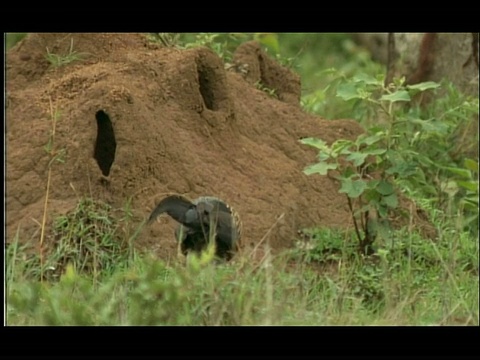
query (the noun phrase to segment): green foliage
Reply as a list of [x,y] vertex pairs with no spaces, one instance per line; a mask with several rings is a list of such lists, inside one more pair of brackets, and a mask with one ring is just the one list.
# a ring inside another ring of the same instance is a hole
[[28,33],[6,33],[5,35],[6,49],[8,50],[13,47],[16,43],[23,39],[27,34]]
[[175,38],[175,44],[180,48],[187,49],[201,46],[210,48],[212,50],[221,58],[228,63],[232,60],[233,52],[239,44],[240,45],[243,41],[252,40],[253,34],[234,33],[185,33]]
[[355,238],[343,231],[328,229],[308,230],[312,246],[288,252],[274,258],[268,255],[260,262],[253,263],[249,256],[227,264],[215,264],[207,259],[200,265],[200,257],[195,256],[185,264],[175,261],[168,264],[147,255],[119,263],[114,271],[96,281],[92,274],[78,272],[70,263],[56,282],[41,282],[19,278],[7,281],[7,324],[12,325],[279,325],[398,324],[465,324],[478,325],[478,247],[464,234],[453,234],[434,243],[421,238],[418,234],[402,230],[394,233],[395,246],[382,245],[374,256],[359,257],[355,250]]
[[25,267],[19,272],[15,272],[15,264],[27,260],[18,258],[18,254],[28,252],[28,245],[19,245],[17,240],[8,249],[7,256],[10,274],[26,278],[58,280],[68,265],[72,265],[76,272],[92,274],[95,279],[99,279],[106,274],[114,272],[117,268],[128,260],[130,255],[129,246],[127,242],[128,236],[120,232],[119,223],[112,215],[112,210],[110,205],[87,198],[79,201],[77,206],[71,213],[60,216],[54,219],[48,241],[50,245],[43,257],[37,253],[31,254]]
[[[359,256],[355,250],[355,238],[344,231],[328,229],[306,229],[303,233],[308,235],[310,246],[299,247],[292,252],[292,258],[301,262],[323,266],[324,279],[334,286],[338,301],[359,300],[364,307],[375,313],[382,313],[402,303],[409,306],[411,301],[418,301],[417,297],[431,297],[430,302],[451,302],[453,298],[460,299],[458,306],[462,308],[462,312],[474,318],[476,313],[466,299],[465,286],[459,283],[477,278],[471,285],[478,282],[478,243],[473,242],[468,233],[456,234],[446,229],[444,233],[451,233],[448,238],[442,237],[436,242],[428,241],[415,232],[404,229],[392,232],[392,242],[380,244],[375,255]],[[407,307],[402,310],[405,314],[409,314],[411,309]],[[330,264],[334,264],[335,271],[326,267]],[[450,288],[456,295],[443,289]],[[475,292],[472,287],[470,295]],[[414,316],[415,311],[410,315]]]
[[351,240],[350,234],[344,234],[344,232],[334,229],[325,228],[315,229],[303,229],[303,236],[307,238],[297,242],[297,250],[294,251],[294,256],[299,256],[300,260],[309,263],[316,262],[314,263],[326,264],[333,261],[350,260],[356,256],[354,244]]
[[266,93],[271,97],[276,98],[278,98],[277,94],[275,89],[272,89],[264,85],[263,85],[261,81],[257,81],[255,84],[255,87],[260,90]]
[[116,234],[117,228],[117,223],[110,213],[111,209],[109,205],[90,199],[82,199],[74,211],[70,214],[56,218],[53,225],[53,240],[57,245],[50,259],[53,267],[62,269],[69,263],[73,264],[77,272],[99,273],[113,270],[117,265],[127,258],[126,243]]
[[169,47],[173,47],[178,46],[179,43],[180,33],[151,33],[147,34],[147,39],[151,41],[158,42],[162,43],[164,46]]
[[52,53],[46,48],[47,53],[45,56],[46,60],[55,68],[67,65],[75,61],[79,61],[83,59],[87,54],[78,52],[73,50],[73,39],[72,37],[70,47],[68,53],[63,55]]
[[280,63],[285,66],[292,67],[298,56],[289,57],[281,55],[281,50],[279,34],[275,33],[180,33],[149,33],[146,38],[151,41],[158,42],[168,47],[177,47],[183,49],[187,49],[202,46],[210,48],[221,58],[227,63],[233,61],[233,54],[238,46],[247,41],[254,40],[258,42],[269,55]]
[[[373,77],[365,74],[359,74],[339,84],[337,88],[337,96],[346,101],[358,101],[357,106],[365,108],[365,113],[376,113],[377,123],[369,127],[366,133],[361,135],[355,140],[340,139],[329,145],[324,141],[312,138],[302,139],[302,143],[318,149],[318,163],[309,166],[304,171],[307,175],[316,174],[325,175],[332,171],[337,171],[335,178],[341,182],[340,193],[345,193],[348,198],[358,236],[360,243],[372,244],[377,235],[388,235],[391,229],[388,220],[389,214],[398,207],[397,191],[399,183],[411,189],[425,186],[425,191],[439,192],[426,181],[430,175],[437,175],[439,170],[446,169],[466,179],[459,183],[470,191],[464,202],[470,209],[474,209],[475,203],[474,197],[478,187],[469,171],[445,166],[437,156],[439,152],[433,152],[427,148],[436,148],[439,140],[447,136],[452,125],[443,119],[437,117],[425,119],[421,118],[421,113],[418,108],[405,108],[402,103],[411,101],[414,96],[423,91],[437,89],[441,85],[431,82],[427,82],[410,86],[405,86],[402,78],[387,86],[383,85],[384,80],[382,76]],[[467,102],[466,106],[470,111],[466,116],[472,116],[475,109]],[[378,125],[379,114],[384,113],[383,126]],[[353,199],[358,199],[356,207],[352,204]],[[470,166],[474,168],[474,162],[470,161]],[[368,124],[368,118],[362,121]],[[421,143],[416,139],[421,136]]]
[[278,35],[274,33],[255,33],[253,39],[257,41],[266,47],[270,53],[275,54],[279,54],[280,52],[280,47],[279,42]]
[[[462,168],[456,167],[444,167],[444,169],[451,173],[452,177],[448,181],[447,186],[443,189],[452,197],[458,196],[458,203],[461,213],[465,214],[463,225],[467,227],[474,232],[477,237],[478,235],[479,207],[479,193],[478,170],[478,161],[468,158],[464,160],[464,165]],[[456,194],[462,194],[459,196]]]
[[[386,72],[385,66],[372,61],[369,53],[363,48],[355,44],[348,34],[296,34],[291,34],[290,41],[298,37],[296,44],[289,45],[295,48],[310,45],[308,53],[302,55],[301,63],[297,67],[302,76],[302,87],[303,91],[301,101],[302,107],[307,111],[321,116],[327,119],[356,118],[361,119],[363,114],[359,113],[352,102],[345,103],[337,94],[338,86],[360,73],[372,75]],[[284,42],[288,44],[286,38]]]

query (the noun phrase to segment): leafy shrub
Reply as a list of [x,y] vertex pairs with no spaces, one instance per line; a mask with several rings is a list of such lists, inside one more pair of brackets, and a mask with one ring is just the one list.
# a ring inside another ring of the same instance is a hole
[[[444,156],[440,157],[438,146],[463,117],[452,117],[447,121],[441,117],[421,118],[420,108],[413,105],[408,107],[403,104],[411,102],[413,97],[422,92],[439,88],[439,84],[428,82],[412,85],[404,85],[404,79],[396,79],[393,84],[385,86],[383,76],[374,77],[364,74],[359,74],[338,84],[336,95],[346,101],[353,101],[363,115],[362,122],[367,125],[375,113],[376,124],[370,125],[366,132],[353,141],[340,139],[330,145],[320,139],[310,138],[302,139],[301,143],[311,146],[319,150],[318,158],[319,162],[306,168],[304,172],[308,175],[315,174],[326,175],[332,171],[341,184],[340,193],[346,193],[361,250],[366,253],[371,253],[374,241],[377,236],[388,238],[391,232],[389,215],[399,211],[397,194],[403,189],[423,189],[424,193],[437,194],[442,190],[430,182],[434,175],[439,176],[441,169],[456,169],[448,166],[453,160]],[[465,101],[458,111],[466,112],[465,116],[474,116],[475,107]],[[472,191],[475,184],[461,183]],[[469,206],[473,205],[471,196]],[[446,178],[445,171],[442,175]]]

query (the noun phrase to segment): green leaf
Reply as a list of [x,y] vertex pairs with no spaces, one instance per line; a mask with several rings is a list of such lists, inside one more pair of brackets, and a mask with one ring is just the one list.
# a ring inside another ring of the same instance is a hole
[[443,169],[445,169],[453,173],[462,177],[463,178],[468,179],[472,178],[472,175],[470,171],[465,169],[452,167],[446,167]]
[[462,203],[463,203],[465,209],[476,212],[478,212],[478,202],[476,203],[467,201],[466,199],[463,199]]
[[357,98],[362,98],[358,92],[356,87],[355,85],[350,83],[345,83],[347,84],[342,84],[338,86],[337,91],[337,96],[341,98],[346,101]]
[[306,167],[303,172],[307,175],[309,175],[317,173],[321,175],[326,175],[328,172],[328,170],[332,170],[337,168],[337,164],[335,164],[322,162]]
[[382,221],[378,221],[377,224],[376,229],[378,236],[386,240],[390,238],[392,234],[392,229],[388,220],[384,220]]
[[317,157],[320,161],[321,162],[328,160],[331,156],[327,153],[328,152],[320,151],[317,156]]
[[417,169],[417,165],[413,162],[405,162],[403,161],[385,170],[385,174],[392,175],[396,173],[401,177],[407,177],[412,175],[416,173]]
[[463,199],[462,198],[463,202],[468,203],[471,205],[475,205],[477,208],[475,209],[477,213],[478,211],[478,207],[479,201],[478,197],[467,197]]
[[368,155],[380,155],[384,154],[387,150],[388,149],[374,149],[370,150],[365,150],[364,153]]
[[326,142],[320,139],[314,138],[305,138],[299,140],[300,143],[314,147],[321,150],[325,150],[328,149]]
[[413,124],[419,125],[424,130],[429,133],[436,133],[444,135],[448,133],[450,129],[448,125],[441,121],[435,120],[427,120],[412,118],[408,120],[408,121]]
[[359,166],[363,164],[365,162],[365,158],[369,155],[368,154],[359,152],[352,152],[345,160],[352,161],[355,166]]
[[381,86],[383,85],[383,81],[381,81],[375,78],[370,75],[363,73],[357,74],[359,75],[354,76],[352,80],[355,82],[362,82],[369,85],[377,85]]
[[383,197],[382,202],[383,203],[389,207],[392,208],[396,208],[398,205],[398,199],[396,194],[394,193],[390,194],[390,195]]
[[379,205],[380,206],[377,206],[378,215],[382,218],[386,218],[388,215],[388,211],[387,207]]
[[339,139],[332,144],[331,149],[333,153],[338,154],[348,154],[351,152],[347,149],[353,145],[353,142],[349,140]]
[[389,195],[393,193],[394,192],[394,188],[392,184],[389,182],[385,180],[381,180],[378,184],[376,189],[377,191],[378,192],[383,195]]
[[407,91],[403,90],[399,90],[391,94],[383,95],[380,99],[380,100],[393,102],[404,101],[409,101],[411,100],[410,96]]
[[457,181],[458,185],[470,191],[478,193],[478,184],[479,186],[478,181]]
[[270,49],[275,53],[279,53],[279,45],[278,38],[277,34],[273,33],[256,33],[254,36],[255,40],[259,41],[262,44],[266,46]]
[[464,160],[464,164],[465,168],[466,168],[476,173],[478,173],[479,169],[479,163],[476,161],[468,158]]
[[366,187],[366,185],[365,181],[361,180],[354,180],[342,178],[341,181],[342,185],[340,190],[338,191],[341,193],[345,193],[351,198],[356,198],[362,194]]
[[351,167],[347,167],[344,171],[343,169],[342,176],[338,179],[340,180],[344,178],[352,178],[354,176],[358,176],[357,172]]
[[424,191],[432,195],[437,195],[437,188],[434,187],[434,186],[426,184],[425,183],[422,187],[423,191]]
[[442,188],[443,192],[447,193],[448,195],[453,197],[458,191],[459,190],[458,185],[455,181],[451,180],[443,183],[442,184]]
[[432,81],[426,81],[428,82],[423,82],[418,84],[410,85],[407,86],[407,89],[423,91],[430,89],[434,89],[440,87],[440,84],[436,83]]
[[358,209],[354,211],[354,216],[357,217],[363,213],[370,211],[374,208],[371,203],[367,203]]
[[378,183],[378,181],[374,180],[367,182],[367,189],[363,194],[363,199],[364,199],[370,204],[375,206],[375,205],[379,204],[381,199],[381,195],[374,189]]
[[367,136],[366,136],[363,134],[358,137],[356,143],[358,144],[362,144],[371,145],[383,139],[385,135],[383,132],[379,132],[373,135]]

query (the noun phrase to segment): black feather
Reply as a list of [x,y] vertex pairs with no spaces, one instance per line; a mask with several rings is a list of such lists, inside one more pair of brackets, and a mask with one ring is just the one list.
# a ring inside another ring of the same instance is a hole
[[215,231],[216,256],[222,258],[229,260],[234,254],[240,235],[239,229],[234,221],[231,208],[225,203],[219,199],[214,197],[200,197],[192,202],[183,196],[177,195],[172,195],[163,199],[152,212],[149,217],[148,224],[161,214],[166,212],[168,215],[181,224],[175,231],[175,236],[181,243],[181,251],[185,254],[190,251],[200,252],[206,248],[208,244],[211,230]]
[[181,251],[185,254],[189,251],[199,252],[207,247],[210,234],[210,230],[213,226],[215,232],[216,252],[217,257],[229,260],[234,255],[236,243],[238,241],[239,233],[233,221],[231,209],[225,203],[219,199],[211,197],[200,197],[192,202],[197,205],[196,209],[198,216],[198,223],[200,227],[195,222],[195,226],[185,227],[180,225],[175,232],[176,237],[181,243]]
[[[196,206],[186,198],[179,195],[172,195],[167,197],[160,201],[156,207],[149,216],[148,223],[150,223],[156,219],[160,215],[165,212],[171,217],[178,222],[186,226],[190,225],[188,223],[192,221],[192,212],[188,210],[195,209]],[[189,222],[187,222],[187,211],[189,216],[188,217]]]

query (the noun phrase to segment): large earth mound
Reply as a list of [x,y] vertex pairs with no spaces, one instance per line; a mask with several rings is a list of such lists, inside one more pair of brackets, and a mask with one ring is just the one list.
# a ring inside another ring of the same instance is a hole
[[[232,66],[226,66],[216,54],[205,48],[182,50],[166,48],[150,43],[140,34],[31,34],[9,51],[7,58],[7,194],[7,234],[9,240],[19,231],[21,241],[38,240],[43,214],[49,165],[51,170],[47,225],[58,214],[73,209],[82,195],[105,201],[120,209],[129,198],[138,224],[167,193],[180,193],[192,198],[204,195],[212,195],[224,199],[239,213],[243,223],[243,245],[249,247],[266,237],[274,250],[291,246],[298,229],[318,225],[344,228],[351,225],[346,199],[338,193],[338,184],[328,177],[303,175],[302,169],[315,161],[316,151],[297,142],[302,137],[316,136],[331,142],[339,138],[355,138],[362,130],[354,120],[329,121],[303,112],[300,106],[300,78],[266,56],[255,42],[246,43],[237,48]],[[166,258],[175,252],[174,221],[166,216],[143,230],[137,241],[138,246]],[[79,55],[79,59],[60,67],[52,67],[45,57],[56,55]],[[257,88],[257,81],[276,92],[276,98]],[[56,120],[52,148],[46,146],[51,138],[53,116]],[[51,160],[56,154],[63,159],[63,163]]]

